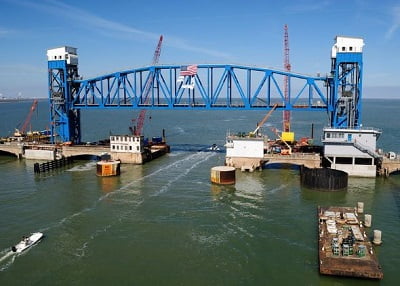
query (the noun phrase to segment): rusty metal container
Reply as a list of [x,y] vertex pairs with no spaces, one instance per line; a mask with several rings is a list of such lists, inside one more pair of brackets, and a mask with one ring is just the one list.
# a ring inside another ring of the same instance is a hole
[[121,162],[118,160],[104,160],[97,162],[97,170],[96,175],[99,176],[116,176],[120,175],[120,166]]
[[211,169],[211,182],[217,184],[235,184],[236,177],[235,174],[235,170],[237,170],[233,167],[223,166],[216,166]]

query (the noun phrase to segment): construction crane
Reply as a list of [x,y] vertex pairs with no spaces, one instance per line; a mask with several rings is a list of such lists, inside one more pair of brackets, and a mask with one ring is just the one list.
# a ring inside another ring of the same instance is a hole
[[13,136],[20,137],[24,136],[27,128],[31,120],[33,113],[36,109],[38,102],[37,98],[36,100],[35,98],[30,108],[30,110],[25,120],[20,129],[16,128]]
[[[136,125],[133,130],[131,129],[132,134],[137,136],[141,135],[145,119],[146,113],[146,109],[141,109],[143,110],[140,110],[139,114],[136,120]],[[153,84],[154,76],[150,77],[145,86],[144,93],[143,91],[142,99],[144,96],[144,103],[147,104],[150,98],[149,96],[150,90]],[[161,47],[163,39],[163,38],[162,34],[160,37],[153,56],[152,65],[154,65],[158,64],[159,59],[161,52]]]
[[271,115],[278,105],[279,104],[275,104],[272,108],[264,117],[261,122],[257,124],[257,126],[255,130],[248,135],[252,136],[255,136],[260,128],[264,125],[267,120]]
[[[289,59],[289,45],[288,28],[287,24],[285,24],[284,29],[284,69],[287,73],[291,71],[291,67]],[[283,132],[290,132],[290,111],[284,109],[283,114]],[[287,102],[289,95],[289,83],[288,76],[284,76],[284,94],[285,102]]]

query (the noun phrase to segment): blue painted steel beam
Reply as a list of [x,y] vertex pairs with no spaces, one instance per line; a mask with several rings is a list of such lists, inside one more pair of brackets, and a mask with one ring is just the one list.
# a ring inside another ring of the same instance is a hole
[[[284,71],[236,65],[198,65],[197,73],[192,76],[180,76],[181,66],[172,65],[168,66],[151,66],[119,72],[83,80],[74,80],[75,86],[80,87],[71,93],[71,108],[76,109],[107,108],[154,109],[227,109],[266,110],[271,109],[274,104],[278,104],[278,109],[287,110],[294,110],[315,111],[319,110],[332,111],[334,107],[330,98],[330,92],[328,88],[323,92],[323,86],[327,86],[328,78],[324,77],[312,77]],[[285,100],[282,89],[284,76],[288,76],[290,87],[290,96]],[[146,85],[151,85],[146,95]]]

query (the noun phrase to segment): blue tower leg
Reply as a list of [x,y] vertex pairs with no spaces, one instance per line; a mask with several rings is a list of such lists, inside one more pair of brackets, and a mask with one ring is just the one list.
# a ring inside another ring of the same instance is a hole
[[51,138],[52,143],[63,142],[70,142],[74,144],[77,144],[81,142],[80,120],[80,111],[73,108],[72,97],[71,95],[79,88],[79,84],[78,84],[72,80],[78,78],[78,60],[75,48],[69,47],[62,47],[60,48],[52,49],[47,51],[48,61],[49,87],[50,119],[51,125]]
[[362,80],[363,61],[362,63],[362,49],[364,45],[364,41],[360,38],[336,37],[336,42],[332,49],[332,69],[333,81],[331,89],[333,111],[331,113],[331,127],[340,128],[358,128],[362,127],[361,118]]

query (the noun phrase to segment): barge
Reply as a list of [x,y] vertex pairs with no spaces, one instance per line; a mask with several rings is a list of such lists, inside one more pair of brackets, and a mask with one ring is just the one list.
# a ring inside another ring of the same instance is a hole
[[362,222],[359,220],[356,208],[348,207],[318,207],[318,225],[319,231],[318,235],[319,245],[319,270],[321,274],[329,275],[376,279],[383,279],[383,272],[378,262],[373,246],[366,233]]

